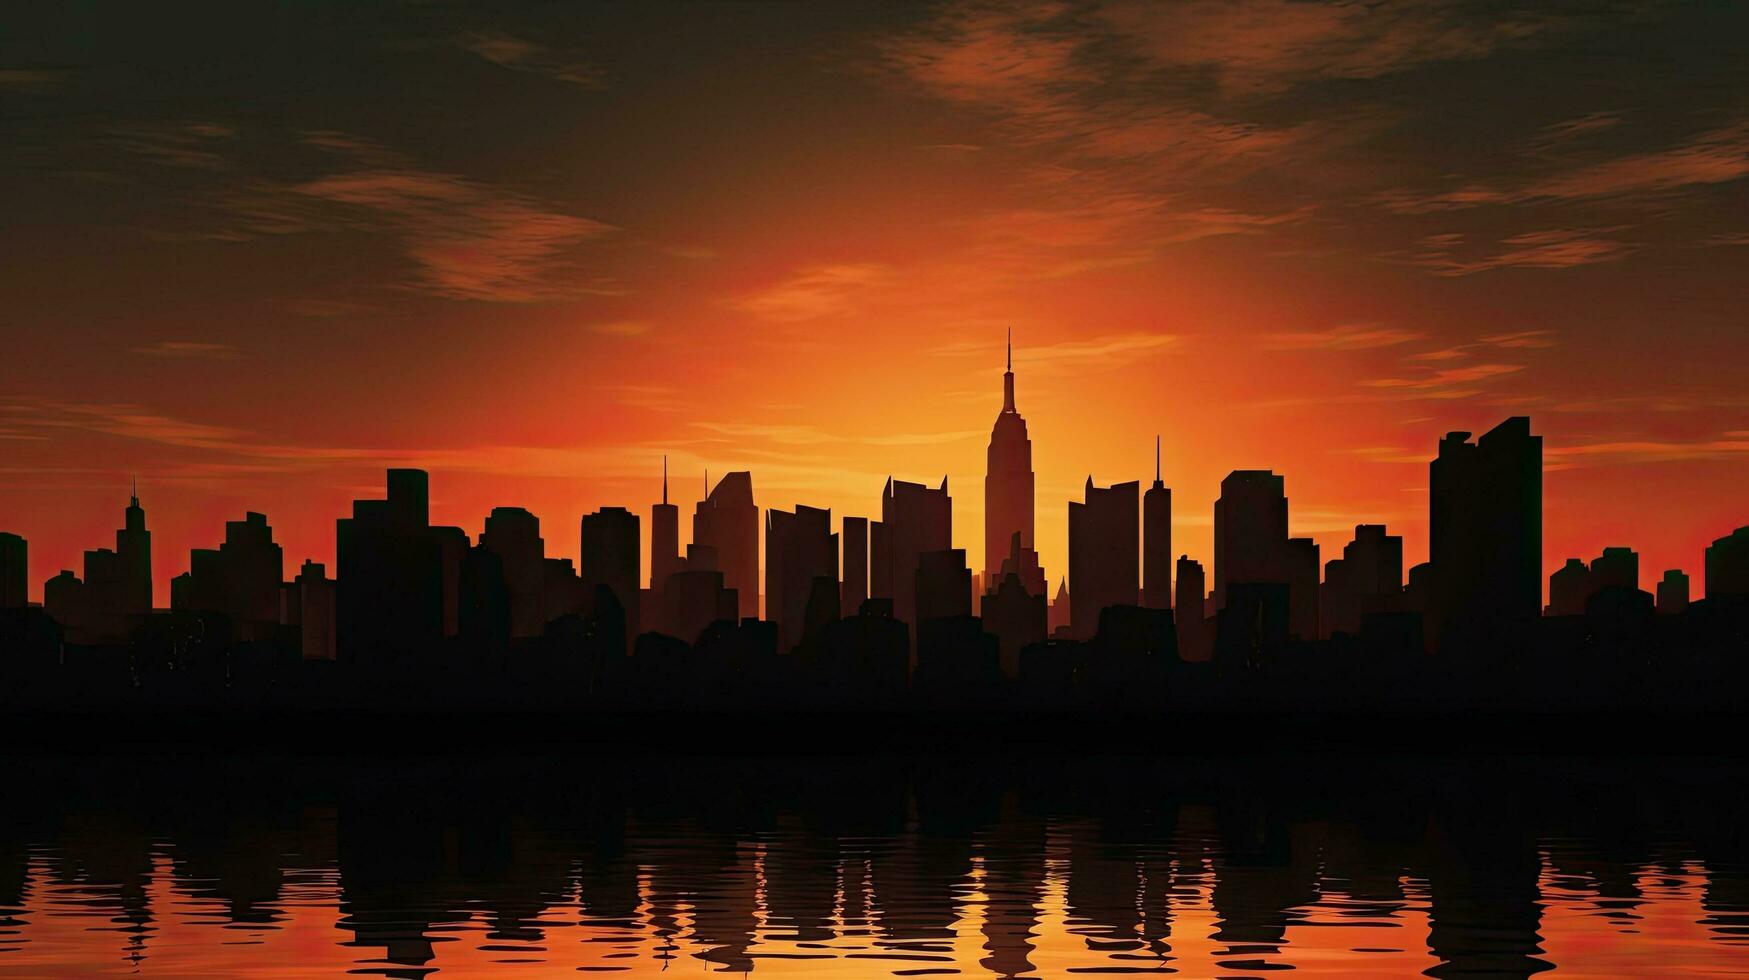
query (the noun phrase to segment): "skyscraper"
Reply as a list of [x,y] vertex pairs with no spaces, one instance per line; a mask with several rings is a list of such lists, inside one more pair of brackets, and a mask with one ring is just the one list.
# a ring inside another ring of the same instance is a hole
[[847,616],[856,615],[862,603],[869,595],[869,523],[867,518],[846,516],[842,519],[841,542],[842,563],[841,584],[841,612]]
[[1541,610],[1542,580],[1542,438],[1531,434],[1528,417],[1510,417],[1472,443],[1468,432],[1450,432],[1440,442],[1437,456],[1430,465],[1430,557],[1433,579],[1430,637],[1437,646],[1452,641],[1475,650],[1499,650],[1494,638],[1524,635]]
[[694,515],[693,542],[715,549],[726,587],[737,591],[740,617],[758,617],[760,612],[759,554],[759,511],[754,501],[750,472],[740,471],[726,474],[698,505]]
[[1174,616],[1179,638],[1180,657],[1188,661],[1207,661],[1211,655],[1211,633],[1204,615],[1205,585],[1205,573],[1201,563],[1183,554],[1176,562],[1176,587]]
[[838,536],[831,531],[831,511],[799,505],[793,513],[771,508],[766,509],[765,601],[768,619],[778,624],[779,652],[786,652],[802,641],[808,604],[818,579],[828,580],[837,588]]
[[1160,459],[1160,440],[1156,438],[1156,476],[1151,486],[1143,495],[1143,605],[1150,608],[1165,609],[1172,607],[1172,573],[1173,567],[1171,490],[1165,486],[1161,478]]
[[882,492],[882,519],[871,526],[871,597],[892,599],[894,616],[915,628],[917,611],[915,584],[920,554],[951,549],[952,525],[952,503],[945,475],[939,487],[932,489],[920,484],[888,479]]
[[1338,632],[1358,634],[1362,617],[1368,613],[1390,611],[1402,592],[1402,536],[1388,534],[1385,525],[1357,525],[1352,540],[1344,546],[1342,557],[1327,562],[1321,591],[1320,630],[1326,637]]
[[652,506],[650,588],[658,592],[662,589],[668,577],[681,569],[682,565],[678,533],[678,507],[668,501],[667,459],[664,455],[661,502]]
[[27,604],[28,546],[26,539],[17,534],[0,532],[0,608],[22,608]]
[[1749,526],[1736,528],[1731,534],[1715,540],[1705,551],[1704,563],[1705,577],[1704,589],[1706,598],[1711,599],[1733,596],[1749,596]]
[[539,518],[522,507],[495,507],[486,519],[479,541],[479,547],[499,557],[504,588],[507,594],[510,636],[522,638],[539,637],[547,624],[544,540],[541,535]]
[[338,658],[345,661],[374,664],[431,654],[445,635],[444,545],[429,523],[429,478],[423,470],[392,469],[387,472],[387,499],[354,501],[352,515],[336,521],[336,634]]
[[1138,481],[1132,481],[1098,489],[1089,476],[1085,485],[1085,501],[1068,503],[1070,606],[1071,635],[1079,639],[1091,638],[1097,631],[1101,611],[1112,606],[1137,604],[1139,597],[1138,537]]
[[1221,494],[1215,505],[1214,599],[1217,610],[1225,607],[1228,587],[1236,583],[1287,583],[1284,555],[1288,534],[1288,507],[1283,478],[1271,471],[1239,470],[1230,473],[1221,483]]
[[622,507],[605,507],[582,518],[580,530],[580,554],[579,571],[586,596],[594,597],[597,587],[604,586],[611,591],[623,609],[625,616],[625,635],[629,644],[639,633],[641,542],[640,522],[637,515]]
[[[1016,410],[1011,341],[1004,376],[1004,401],[993,427],[987,451],[984,578],[992,584],[999,579],[1002,562],[1009,554],[1012,535],[1019,533],[1023,551],[1034,551],[1034,496],[1035,482],[1030,441],[1025,420]],[[1045,585],[1042,573],[1035,580],[1022,583],[1042,595]]]

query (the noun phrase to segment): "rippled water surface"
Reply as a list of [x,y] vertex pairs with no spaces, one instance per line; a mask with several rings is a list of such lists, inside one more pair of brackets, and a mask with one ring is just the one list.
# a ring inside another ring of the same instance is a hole
[[607,759],[578,754],[532,760],[37,759],[10,765],[0,856],[0,976],[423,976],[748,973],[765,977],[1064,976],[1073,974],[1176,973],[1187,976],[1522,975],[1547,970],[1587,976],[1717,975],[1749,972],[1749,838],[1739,765],[1705,760],[1375,760],[1340,756],[1286,761],[1085,759]]

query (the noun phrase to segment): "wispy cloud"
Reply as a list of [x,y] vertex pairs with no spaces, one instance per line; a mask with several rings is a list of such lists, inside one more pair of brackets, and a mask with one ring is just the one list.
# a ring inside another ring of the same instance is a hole
[[179,122],[140,122],[111,128],[104,141],[109,147],[138,155],[161,165],[214,171],[230,169],[234,164],[228,153],[238,133],[229,125],[208,121],[183,121]]
[[[1496,205],[1592,200],[1666,194],[1749,178],[1749,122],[1741,122],[1705,131],[1680,144],[1664,149],[1628,154],[1576,165],[1570,164],[1557,171],[1511,184],[1493,184],[1470,181],[1454,188],[1432,191],[1398,189],[1381,193],[1374,199],[1387,210],[1403,214],[1420,214]],[[1613,117],[1598,115],[1569,122],[1568,137],[1578,132],[1593,132],[1614,125]]]
[[147,345],[131,348],[132,352],[161,358],[180,359],[228,360],[240,357],[241,353],[235,346],[221,343],[166,340]]
[[1483,16],[1438,0],[1402,0],[1389,4],[1303,3],[1296,0],[1265,0],[1236,4],[1213,0],[1183,0],[1169,5],[1133,0],[1103,4],[1098,14],[1134,40],[1141,54],[1165,66],[1200,69],[1215,76],[1224,87],[1250,93],[1275,91],[1310,80],[1376,78],[1434,62],[1467,61],[1486,57],[1502,47],[1522,44],[1562,25],[1555,17],[1516,12]]
[[1266,334],[1259,338],[1264,349],[1283,351],[1306,351],[1310,350],[1343,351],[1371,349],[1395,346],[1419,339],[1424,335],[1420,332],[1370,324],[1339,325],[1325,330]]
[[406,169],[365,169],[331,175],[292,186],[290,192],[368,215],[371,225],[399,236],[419,272],[420,287],[451,298],[507,302],[527,302],[605,290],[602,283],[573,275],[572,252],[577,247],[615,232],[614,226],[548,209],[532,199],[450,174]]
[[1523,364],[1485,363],[1452,368],[1430,369],[1411,377],[1393,377],[1361,381],[1362,387],[1391,390],[1414,397],[1436,399],[1453,399],[1470,397],[1480,393],[1482,385],[1494,379],[1523,370]]
[[465,49],[492,63],[511,70],[541,75],[559,81],[590,88],[603,88],[606,75],[601,68],[573,54],[552,47],[502,33],[490,32],[474,32],[461,38],[460,42]]
[[1428,269],[1441,276],[1460,277],[1503,268],[1565,269],[1620,260],[1635,251],[1637,246],[1607,236],[1621,228],[1596,230],[1554,229],[1523,233],[1507,237],[1492,245],[1478,247],[1470,244],[1462,234],[1442,234],[1425,237],[1418,243],[1419,249],[1402,260]]
[[644,336],[652,332],[653,328],[651,324],[645,321],[637,320],[618,320],[589,324],[586,328],[589,332],[604,336],[621,337],[637,337]]
[[40,91],[58,88],[72,73],[67,69],[47,68],[0,68],[0,90],[31,91]]
[[780,322],[798,322],[851,313],[859,308],[859,301],[870,288],[893,281],[894,270],[877,263],[839,263],[806,268],[774,284],[731,301],[731,306],[763,319]]

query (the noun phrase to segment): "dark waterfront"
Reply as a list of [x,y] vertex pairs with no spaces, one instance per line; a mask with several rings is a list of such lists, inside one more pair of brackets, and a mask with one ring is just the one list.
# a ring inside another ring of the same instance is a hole
[[7,762],[6,819],[0,823],[0,976],[330,976],[338,973],[555,976],[591,972],[789,976],[1058,976],[1076,973],[1173,972],[1187,976],[1258,976],[1282,969],[1324,975],[1518,976],[1553,969],[1590,976],[1715,974],[1749,971],[1749,852],[1741,761],[1712,758],[1396,757],[1340,753],[1241,757],[1084,757],[1023,752],[783,759],[619,754],[580,744],[548,756],[417,758],[158,756],[31,756]]

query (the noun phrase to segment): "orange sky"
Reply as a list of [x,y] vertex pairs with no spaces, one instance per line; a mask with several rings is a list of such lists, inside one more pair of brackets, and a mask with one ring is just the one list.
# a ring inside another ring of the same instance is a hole
[[1000,401],[1002,331],[1015,330],[1018,400],[1034,438],[1040,556],[1053,580],[1065,570],[1065,505],[1085,481],[1148,480],[1158,432],[1182,551],[1209,560],[1211,500],[1231,468],[1284,472],[1294,533],[1315,535],[1332,558],[1357,522],[1387,522],[1416,562],[1426,554],[1426,464],[1438,435],[1528,413],[1546,442],[1545,566],[1623,543],[1642,552],[1642,586],[1671,566],[1698,576],[1703,545],[1748,520],[1749,406],[1741,284],[1749,251],[1749,106],[1740,7],[1573,15],[1505,8],[1485,14],[1424,0],[1376,9],[1279,2],[1239,8],[1215,3],[662,7],[524,11],[414,10],[395,22],[348,4],[165,21],[123,5],[35,11],[0,43],[0,101],[15,137],[0,148],[5,349],[0,365],[0,525],[31,540],[31,588],[112,538],[132,474],[139,474],[160,589],[247,508],[267,513],[288,561],[333,560],[333,519],[379,488],[385,464],[431,468],[434,519],[476,532],[491,506],[524,505],[541,517],[550,555],[575,556],[581,514],[614,503],[647,513],[666,452],[683,509],[697,496],[702,470],[752,469],[759,504],[871,515],[884,477],[951,482],[957,545],[982,555],[982,452]]

